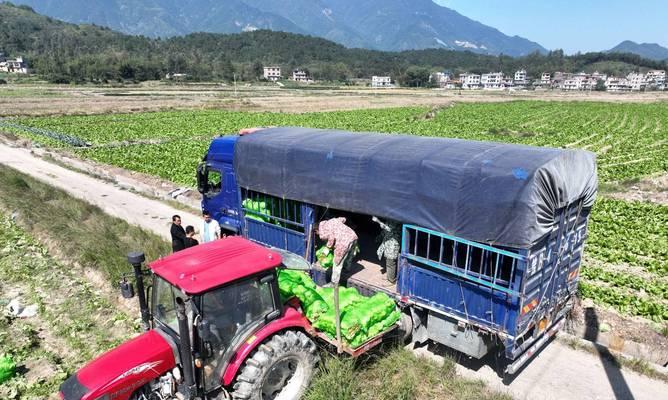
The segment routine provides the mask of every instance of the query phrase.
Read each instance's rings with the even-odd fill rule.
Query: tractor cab
[[[193,338],[192,348],[196,349],[195,365],[201,373],[194,379],[201,382],[205,392],[220,388],[224,369],[240,344],[252,333],[281,315],[282,305],[279,299],[275,268],[281,264],[281,255],[240,238],[230,238],[180,252],[150,265],[153,274],[152,311],[153,327],[165,331],[176,340],[182,341],[182,336],[186,333]],[[178,311],[179,299],[183,300],[187,307],[188,326],[194,327],[194,331],[180,332],[178,324]]]
[[[135,268],[136,285],[143,321],[147,332],[98,358],[72,376],[61,387],[61,397],[66,400],[78,399],[117,398],[121,399],[226,398],[227,392],[251,351],[266,338],[290,326],[304,327],[308,324],[302,314],[293,308],[285,307],[280,300],[275,268],[282,264],[282,254],[239,237],[231,237],[188,249],[148,264],[150,274],[142,268],[143,257],[140,253],[130,254],[129,260]],[[284,368],[277,371],[281,376],[258,386],[263,398],[272,398],[284,388],[294,373],[294,369]],[[124,297],[133,297],[136,288],[126,281],[121,286]],[[144,291],[143,280],[144,275],[152,275],[152,281]],[[151,349],[160,349],[159,358],[153,358]],[[142,352],[147,355],[136,358]]]

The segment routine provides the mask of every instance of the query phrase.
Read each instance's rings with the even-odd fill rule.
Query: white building
[[[308,83],[312,83],[313,79],[309,76],[307,72],[301,69],[295,69],[294,71],[293,69],[292,79],[297,82]]]
[[[5,59],[4,54],[0,60],[0,72],[13,73],[21,74],[25,74],[29,73],[27,64],[22,57],[19,56],[15,59]]]
[[[570,78],[572,79],[567,79],[563,81],[560,88],[563,90],[570,91],[574,91],[583,90],[583,81],[582,79],[578,79]]]
[[[541,76],[540,84],[544,86],[549,86],[551,83],[551,74],[548,72],[543,72]]]
[[[461,84],[463,89],[481,89],[481,75],[475,74],[471,74],[465,73],[467,74],[460,74],[460,78]]]
[[[282,78],[281,73],[281,68],[277,66],[271,66],[267,67],[264,67],[264,74],[263,72],[264,79],[271,81],[276,81],[281,79]]]
[[[482,74],[480,82],[484,90],[500,90],[504,89],[504,77],[502,72],[492,73]]]
[[[444,89],[456,89],[459,82],[455,78],[454,74],[447,72],[436,72],[430,76],[430,81],[433,80],[439,88]]]
[[[516,71],[514,77],[514,85],[517,86],[526,86],[528,83],[528,77],[527,72],[524,68],[520,70]]]
[[[374,88],[390,87],[394,86],[392,84],[391,77],[389,76],[372,76],[372,81],[371,83]]]
[[[627,80],[623,78],[612,77],[608,77],[605,82],[606,91],[613,92],[627,92],[631,91],[631,86]]]
[[[597,71],[595,71],[591,76],[591,78],[594,82],[594,84],[600,80],[605,81],[606,81],[608,77],[607,74],[600,73]]]
[[[596,71],[594,74],[588,74],[584,72],[574,74],[564,75],[564,79],[560,82],[559,87],[563,90],[577,91],[584,90],[594,90],[598,81],[601,80],[605,81],[607,79],[607,75],[597,73]]]
[[[666,86],[666,70],[649,70],[645,76],[646,81],[648,86],[653,89],[660,90],[665,90]]]
[[[632,91],[638,91],[645,90],[647,84],[645,75],[640,73],[629,73],[631,74],[627,75],[627,80],[631,86]]]

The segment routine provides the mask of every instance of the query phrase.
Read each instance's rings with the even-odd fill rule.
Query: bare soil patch
[[[623,316],[614,310],[596,305],[589,299],[582,300],[578,298],[570,314],[566,329],[568,333],[587,340],[600,342],[614,350],[661,365],[668,363],[668,338],[659,332],[659,325],[653,323],[640,317]]]
[[[611,197],[628,201],[646,201],[668,206],[668,174],[664,174],[658,176],[646,178],[636,182],[618,185],[617,187],[606,188],[605,195]]]
[[[203,108],[300,113],[307,112],[414,106],[442,106],[457,102],[498,102],[518,100],[639,102],[668,101],[668,93],[655,92],[620,94],[600,92],[523,91],[511,92],[499,92],[396,88],[392,89],[376,89],[361,87],[337,87],[313,89],[305,88],[280,88],[276,86],[246,86],[235,89],[217,84],[197,84],[169,85],[153,82],[125,87],[37,85],[7,85],[4,96],[0,94],[0,116],[34,116],[72,114],[128,113],[180,109],[199,109]]]

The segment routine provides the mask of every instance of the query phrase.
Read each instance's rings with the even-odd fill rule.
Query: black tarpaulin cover
[[[284,127],[265,129],[240,137],[235,146],[234,164],[239,186],[281,197],[332,208],[382,217],[413,224],[470,240],[501,246],[529,248],[551,230],[556,221],[556,211],[583,198],[583,209],[593,206],[597,188],[595,155],[587,151],[557,149],[455,139]]]

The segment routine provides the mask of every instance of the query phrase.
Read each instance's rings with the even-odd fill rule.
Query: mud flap
[[[505,372],[510,375],[514,375],[518,371],[547,343],[563,326],[565,322],[565,318],[562,318],[551,327],[531,346],[511,364],[506,367]]]

